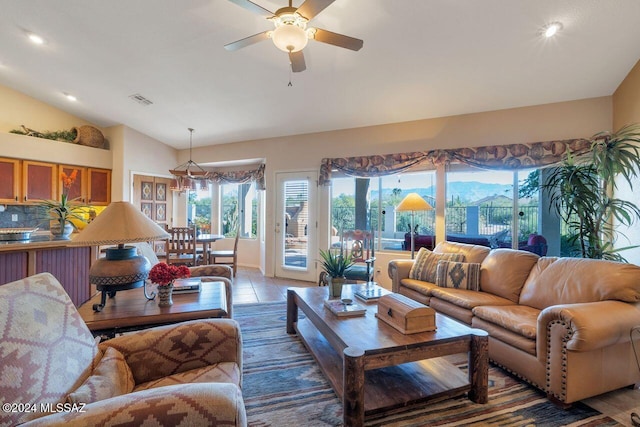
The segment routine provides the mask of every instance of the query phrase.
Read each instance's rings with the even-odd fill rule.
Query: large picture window
[[[235,237],[236,233],[240,231],[240,237],[247,238],[253,238],[257,237],[259,204],[259,198],[256,189],[255,181],[239,184],[224,184],[220,185],[220,233],[227,237]]]
[[[543,221],[550,221],[550,215],[540,208],[539,169],[523,169],[515,171],[478,169],[467,165],[455,165],[446,172],[445,223],[447,240],[482,245],[495,248],[515,248],[529,250],[543,255],[548,247],[531,246],[532,235],[539,235]],[[367,178],[340,176],[333,175],[331,183],[331,245],[338,245],[342,231],[357,229],[372,230],[375,235],[376,250],[393,251],[410,250],[411,233],[414,233],[415,248],[426,247],[433,250],[436,237],[436,224],[435,226],[437,182],[435,171],[424,171]],[[435,209],[414,213],[412,228],[412,212],[398,212],[394,209],[408,193],[417,193]],[[537,243],[545,240],[535,239]]]
[[[205,183],[205,186],[199,186],[195,189],[188,192],[188,218],[189,224],[194,224],[198,234],[207,234],[211,233],[211,220],[212,216],[211,193],[211,184]]]
[[[434,171],[425,171],[368,178],[342,177],[336,176],[332,177],[331,206],[331,235],[332,245],[337,242],[342,231],[358,229],[374,231],[376,250],[405,250],[410,239],[411,212],[396,212],[395,208],[409,192],[417,192],[435,208],[436,177]],[[435,210],[425,212],[416,212],[414,219],[418,232],[433,234],[435,229]]]
[[[539,219],[539,190],[537,170],[502,171],[497,170],[487,171],[466,166],[447,172],[447,201],[445,215],[447,240],[495,247],[527,249],[530,235],[538,233],[540,228]]]

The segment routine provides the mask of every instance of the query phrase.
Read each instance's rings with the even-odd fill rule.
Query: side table
[[[143,329],[156,326],[191,320],[210,318],[229,318],[225,286],[223,282],[202,282],[201,291],[190,293],[173,293],[173,305],[168,307],[159,307],[156,300],[146,300],[142,289],[134,289],[118,292],[101,312],[95,312],[92,307],[100,298],[99,293],[87,301],[78,308],[79,313],[93,334],[111,338],[117,333]]]

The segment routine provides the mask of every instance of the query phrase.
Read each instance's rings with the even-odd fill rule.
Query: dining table
[[[202,243],[203,247],[203,264],[209,264],[210,244],[216,241],[221,240],[225,238],[225,236],[221,234],[199,234],[196,238],[196,242]]]

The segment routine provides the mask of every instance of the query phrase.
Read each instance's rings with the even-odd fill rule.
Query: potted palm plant
[[[85,205],[81,203],[78,199],[68,199],[68,192],[75,181],[77,176],[77,170],[73,170],[72,174],[68,175],[61,171],[61,178],[63,186],[63,190],[60,200],[42,200],[38,202],[38,205],[44,208],[50,220],[50,231],[56,240],[68,240],[70,235],[77,228],[72,219],[84,224],[84,219]]]
[[[329,298],[341,298],[342,288],[345,282],[345,271],[353,265],[354,263],[350,255],[343,256],[343,254],[329,250],[322,250],[321,248],[320,253],[322,260],[322,267],[324,271],[329,278],[328,282],[329,286]]]
[[[629,226],[640,219],[640,208],[633,202],[615,197],[618,184],[625,181],[631,189],[640,172],[640,124],[626,126],[614,133],[600,133],[593,136],[591,143],[591,149],[588,153],[578,156],[568,155],[561,165],[552,169],[541,186],[550,197],[550,206],[568,226],[570,235],[568,241],[575,249],[571,255],[586,258],[606,259],[620,261],[627,261],[618,253],[631,247],[614,247],[615,240],[623,234],[618,230],[619,226]]]

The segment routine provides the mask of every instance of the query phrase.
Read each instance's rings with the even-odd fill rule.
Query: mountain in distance
[[[473,204],[481,200],[490,198],[494,196],[505,196],[511,199],[513,186],[508,184],[502,184],[484,183],[472,181],[448,182],[447,191],[447,201],[458,200],[464,203]],[[412,192],[415,192],[423,196],[428,196],[435,199],[436,190],[434,186],[422,188],[418,188],[402,189],[401,198]],[[383,198],[390,197],[393,189],[383,189]],[[378,191],[376,190],[371,192],[372,199],[378,198]]]

